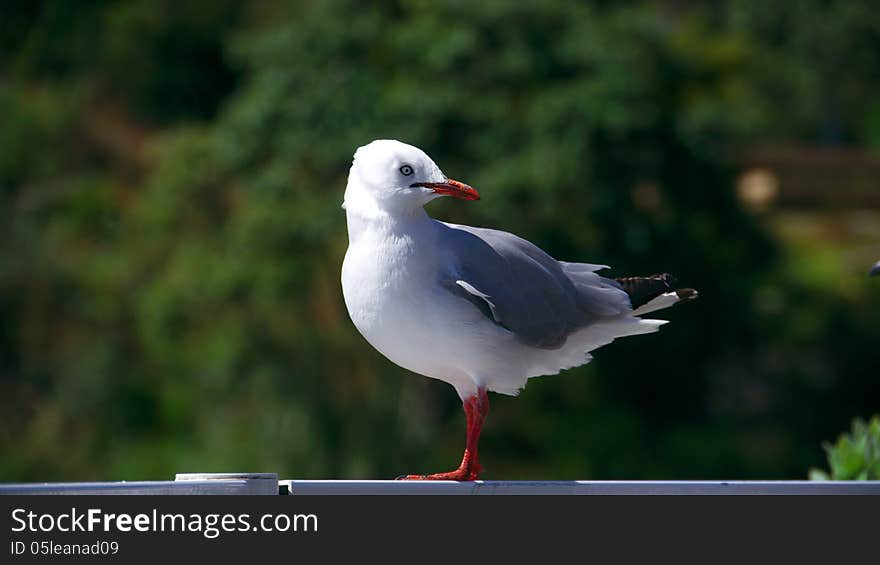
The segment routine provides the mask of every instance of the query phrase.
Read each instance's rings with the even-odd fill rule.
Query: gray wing
[[[559,262],[528,241],[506,232],[437,222],[443,231],[443,243],[452,255],[453,272],[444,273],[444,286],[451,292],[473,303],[487,318],[512,332],[525,344],[548,349],[561,347],[572,332],[601,318],[618,316],[631,310],[629,298],[617,282],[600,276],[594,272],[606,267],[599,265]]]

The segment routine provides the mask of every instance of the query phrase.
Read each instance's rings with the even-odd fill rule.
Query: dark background
[[[702,293],[699,301],[667,312],[672,322],[656,335],[620,340],[596,353],[594,363],[534,382],[516,399],[494,395],[481,449],[486,479],[805,478],[810,467],[825,464],[821,444],[848,428],[851,418],[876,413],[880,404],[880,282],[865,277],[880,250],[880,14],[873,2],[704,3],[681,1],[605,2],[324,1],[243,3],[236,1],[16,1],[3,3],[0,31],[0,481],[166,479],[180,471],[269,471],[296,478],[390,478],[402,473],[446,470],[457,463],[465,436],[460,403],[451,386],[400,370],[371,349],[351,325],[342,301],[339,274],[347,239],[341,201],[352,152],[374,138],[395,137],[424,148],[448,174],[480,189],[480,203],[436,202],[428,208],[437,218],[515,231],[562,259],[612,264],[615,276],[671,271]]]

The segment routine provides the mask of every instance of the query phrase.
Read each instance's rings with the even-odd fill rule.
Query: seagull
[[[870,277],[871,276],[875,276],[880,275],[880,261],[876,262],[878,263],[875,263],[869,272]]]
[[[698,296],[694,289],[674,289],[674,279],[668,274],[613,279],[597,274],[605,265],[558,261],[525,239],[503,231],[442,222],[429,217],[423,206],[442,195],[472,201],[481,199],[475,188],[447,177],[423,150],[396,140],[376,140],[355,150],[342,206],[346,214],[349,243],[341,273],[343,295],[350,318],[361,335],[386,358],[409,371],[450,383],[461,397],[466,418],[466,447],[459,468],[449,472],[398,477],[410,480],[476,480],[482,469],[478,459],[478,440],[489,409],[488,391],[516,396],[528,379],[583,365],[591,360],[590,352],[620,337],[656,332],[667,321],[641,318],[645,314]]]

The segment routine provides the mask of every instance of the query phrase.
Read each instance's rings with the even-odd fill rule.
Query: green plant
[[[824,448],[827,452],[830,474],[818,469],[810,469],[810,480],[880,480],[880,415],[875,415],[868,423],[858,418],[853,421],[851,434],[842,434],[835,445],[825,443]]]

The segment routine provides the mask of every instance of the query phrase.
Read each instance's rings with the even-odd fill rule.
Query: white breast
[[[473,378],[466,369],[479,363],[462,363],[464,357],[475,354],[474,332],[488,325],[476,308],[452,294],[440,284],[445,271],[433,221],[425,216],[424,220],[406,225],[353,225],[349,219],[350,244],[343,263],[342,282],[345,301],[350,316],[357,329],[372,346],[396,364],[411,371],[451,383],[458,389],[473,388]]]
[[[436,277],[436,263],[425,240],[430,236],[422,229],[389,224],[383,225],[372,225],[350,230],[352,235],[342,268],[342,283],[345,302],[353,322],[364,337],[381,352],[396,362],[410,348],[421,344],[425,337],[425,330],[417,321],[426,315],[425,289],[432,286]]]

